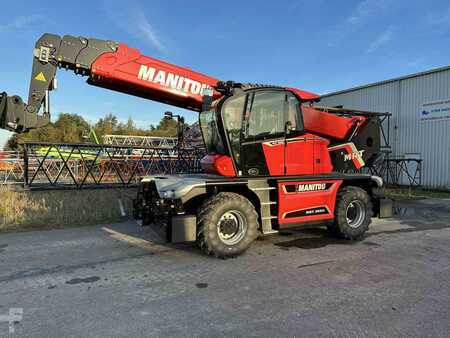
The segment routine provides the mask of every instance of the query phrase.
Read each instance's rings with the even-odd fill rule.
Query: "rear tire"
[[[370,197],[366,191],[361,188],[353,186],[347,186],[340,189],[337,195],[336,200],[334,223],[328,226],[330,233],[338,237],[350,240],[360,240],[368,229],[371,222],[371,218],[373,213],[373,209]]]
[[[218,258],[227,258],[239,255],[246,251],[258,235],[258,216],[252,203],[247,199],[241,195],[229,192],[221,192],[205,201],[198,211],[197,216],[197,243],[199,247],[205,254],[214,256]]]

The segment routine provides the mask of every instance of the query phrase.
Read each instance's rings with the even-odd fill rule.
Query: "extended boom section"
[[[33,52],[33,62],[29,90],[28,101],[25,103],[19,96],[8,96],[3,92],[0,104],[0,127],[6,129],[17,132],[24,132],[30,129],[42,127],[50,122],[50,115],[49,92],[56,89],[56,81],[55,77],[57,68],[63,68],[74,71],[77,74],[90,76],[92,64],[98,56],[106,52],[116,52],[118,44],[116,42],[96,39],[79,38],[67,35],[62,38],[60,36],[52,34],[44,34],[36,43]]]
[[[216,79],[191,70],[164,62],[141,54],[138,50],[113,41],[66,35],[62,37],[52,34],[44,34],[36,43],[33,52],[33,62],[29,90],[28,101],[24,102],[19,96],[12,96],[2,93],[0,99],[0,128],[18,132],[25,132],[30,129],[42,127],[50,122],[50,115],[49,92],[56,89],[56,68],[63,68],[88,78],[87,82],[90,84],[188,109],[199,111],[202,106],[202,93],[205,88],[212,89],[218,83]],[[221,94],[213,90],[213,97],[218,98]]]

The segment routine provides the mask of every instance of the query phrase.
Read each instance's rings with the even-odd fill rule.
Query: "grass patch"
[[[391,187],[382,189],[383,193],[388,197],[394,199],[400,200],[401,199],[426,199],[430,198],[443,199],[450,199],[450,190],[421,188],[413,187]]]
[[[0,231],[54,228],[100,224],[112,222],[118,222],[131,217],[132,213],[132,200],[136,193],[136,189],[99,189],[69,190],[37,191],[17,190],[4,186],[0,186]]]

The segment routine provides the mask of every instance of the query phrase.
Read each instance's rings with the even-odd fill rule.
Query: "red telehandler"
[[[89,84],[165,103],[199,112],[199,122],[207,152],[201,163],[204,173],[179,175],[143,177],[134,204],[134,216],[144,224],[162,228],[171,242],[195,241],[204,253],[222,258],[235,256],[244,252],[259,234],[272,234],[282,229],[314,223],[326,225],[331,233],[350,240],[360,239],[368,228],[373,216],[389,216],[392,209],[390,202],[377,196],[373,191],[382,185],[382,178],[360,173],[344,173],[362,168],[365,164],[380,161],[379,115],[375,113],[317,106],[318,95],[295,88],[219,81],[215,78],[143,55],[138,50],[116,42],[80,37],[45,34],[36,43],[33,54],[33,66],[28,100],[25,104],[20,97],[2,94],[0,101],[0,127],[17,132],[22,132],[45,125],[50,121],[49,92],[56,87],[55,75],[57,68],[64,68],[86,77]]]

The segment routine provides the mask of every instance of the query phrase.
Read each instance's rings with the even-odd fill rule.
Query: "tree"
[[[116,129],[118,122],[118,118],[113,115],[110,113],[103,118],[100,118],[96,124],[94,126],[94,130],[100,140],[104,135],[113,134],[115,129]]]
[[[94,130],[101,143],[102,136],[110,134],[148,136],[173,137],[177,137],[177,121],[163,117],[156,126],[150,125],[148,129],[137,128],[131,116],[125,123],[119,121],[117,117],[110,113],[99,119],[92,127],[82,116],[75,114],[61,113],[54,123],[50,123],[46,126],[38,129],[34,129],[25,134],[15,134],[7,141],[6,149],[15,150],[20,149],[20,143],[27,142],[80,143],[86,142],[85,136],[90,134],[90,130]]]
[[[152,136],[169,137],[176,137],[177,133],[177,122],[175,119],[171,119],[164,117],[160,120],[160,121],[158,125],[155,127],[152,126],[149,134]]]
[[[84,118],[76,114],[61,113],[58,118],[54,125],[57,131],[57,141],[61,142],[76,143],[82,142],[83,136],[90,130],[90,126],[84,119]],[[48,138],[53,139],[52,135],[47,135]]]
[[[75,114],[61,113],[56,121],[40,128],[31,130],[29,132],[21,134],[15,134],[7,141],[6,149],[17,150],[20,148],[20,143],[27,142],[52,142],[75,143],[79,143],[84,142],[83,136],[89,132],[90,128],[88,122],[84,120],[84,118],[79,115]]]

